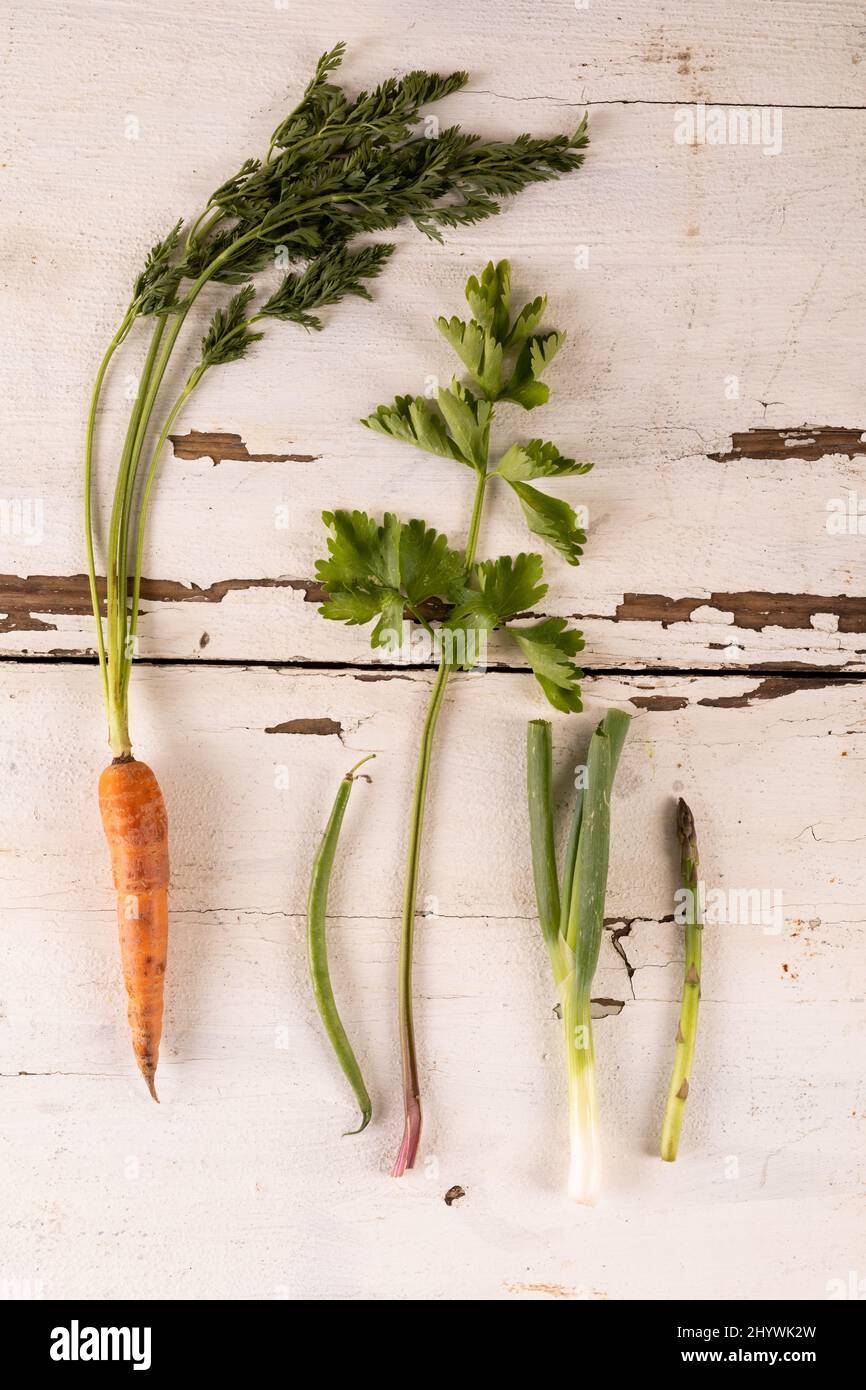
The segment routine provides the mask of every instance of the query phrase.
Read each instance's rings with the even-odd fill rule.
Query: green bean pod
[[[357,769],[375,755],[368,755],[353,767],[341,781],[330,817],[314,861],[308,900],[307,919],[307,940],[310,975],[317,1007],[338,1060],[354,1092],[362,1113],[361,1124],[357,1129],[346,1133],[357,1134],[364,1130],[372,1117],[372,1103],[350,1042],[340,1019],[330,979],[327,951],[326,925],[329,884],[343,819]]]

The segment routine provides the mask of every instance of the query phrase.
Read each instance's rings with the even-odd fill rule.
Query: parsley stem
[[[391,1176],[399,1177],[413,1167],[421,1135],[422,1117],[414,1027],[412,974],[415,919],[425,806],[434,738],[447,684],[452,669],[443,652],[431,693],[421,739],[411,811],[409,845],[402,911],[399,964],[399,995],[398,1002],[404,1106],[404,1132]],[[486,464],[478,472],[465,554],[467,570],[472,564],[477,546],[484,503],[487,477]]]
[[[476,551],[484,502],[487,477],[486,468],[483,472],[479,470],[465,553],[467,569],[473,564]]]
[[[420,609],[411,603],[406,604],[407,609],[418,623],[431,637],[435,642],[435,633],[433,627],[424,616]]]
[[[408,861],[403,901],[399,963],[399,1018],[404,1100],[404,1133],[392,1171],[394,1177],[402,1176],[407,1168],[413,1167],[420,1138],[422,1120],[414,1027],[412,984],[412,964],[415,914],[425,806],[433,742],[447,682],[451,669],[443,657],[440,663],[432,690],[422,733],[411,812]]]

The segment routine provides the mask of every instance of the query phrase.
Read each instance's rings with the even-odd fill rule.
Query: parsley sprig
[[[490,484],[505,487],[516,497],[530,532],[563,555],[569,564],[578,565],[586,538],[570,505],[532,485],[539,480],[553,480],[585,473],[592,466],[564,456],[556,445],[538,438],[513,444],[492,462],[490,456],[491,427],[500,402],[532,410],[548,401],[549,389],[544,377],[566,338],[562,333],[540,330],[547,299],[542,295],[512,313],[509,262],[503,261],[470,278],[465,289],[472,319],[438,318],[437,326],[464,366],[469,382],[455,378],[432,398],[399,395],[391,406],[381,405],[361,423],[377,433],[469,468],[477,478],[466,547],[459,547],[417,518],[404,523],[390,512],[379,522],[364,512],[339,510],[324,513],[328,555],[317,563],[317,575],[328,596],[319,610],[323,617],[353,625],[373,624],[371,646],[400,651],[406,622],[417,622],[435,638],[439,662],[422,735],[413,801],[401,931],[399,999],[405,1130],[393,1171],[397,1177],[414,1164],[421,1132],[420,1091],[412,1012],[412,955],[424,811],[434,736],[448,679],[454,670],[475,666],[490,634],[498,630],[516,645],[549,702],[561,712],[581,710],[580,671],[573,659],[584,646],[582,635],[561,618],[551,617],[532,623],[521,621],[547,594],[541,554],[524,552],[478,561],[476,555],[484,503]]]
[[[282,320],[316,332],[325,325],[320,312],[349,296],[370,298],[369,282],[380,273],[395,248],[387,244],[355,245],[358,235],[381,233],[408,219],[430,238],[441,239],[443,229],[474,222],[499,212],[500,201],[535,182],[551,179],[580,167],[587,141],[585,120],[572,135],[487,143],[455,126],[428,140],[416,127],[422,107],[463,87],[468,75],[413,72],[352,96],[332,80],[345,52],[342,42],[322,57],[298,105],[277,125],[264,158],[249,158],[217,188],[185,233],[181,221],[148,253],[123,318],[99,365],[90,401],[85,446],[84,483],[87,563],[111,745],[116,757],[129,755],[127,696],[136,639],[142,558],[149,504],[162,451],[179,412],[210,369],[241,359],[259,341],[271,320]],[[141,320],[150,324],[151,336],[118,465],[112,512],[105,545],[107,626],[104,631],[96,568],[91,489],[97,417],[106,375],[115,354]],[[169,405],[162,389],[189,311],[209,284],[235,287],[229,303],[217,307],[178,397]],[[287,270],[279,286],[256,307],[256,277],[272,266]],[[128,601],[131,535],[136,535],[131,606]]]

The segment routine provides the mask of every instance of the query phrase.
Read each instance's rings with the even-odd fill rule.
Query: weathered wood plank
[[[745,677],[588,680],[586,715],[554,721],[562,796],[595,717],[612,701],[636,713],[615,792],[609,919],[595,994],[621,1004],[596,1025],[607,1152],[606,1200],[596,1213],[572,1210],[562,1192],[565,1127],[555,1002],[533,914],[523,802],[525,721],[543,710],[528,678],[505,673],[454,680],[439,729],[418,933],[418,1024],[428,1111],[422,1165],[403,1183],[385,1176],[399,1124],[393,991],[402,856],[414,750],[430,678],[415,673],[373,682],[359,674],[175,668],[137,673],[133,722],[139,754],[153,761],[164,784],[172,823],[173,923],[160,1110],[149,1103],[129,1057],[106,862],[94,801],[102,735],[95,671],[59,665],[5,667],[0,674],[0,825],[4,886],[0,918],[2,1154],[5,1267],[55,1296],[302,1297],[478,1298],[704,1296],[824,1297],[827,1279],[846,1276],[863,1241],[862,1095],[850,1059],[865,1030],[861,684],[789,680],[761,699]],[[675,877],[669,815],[680,790],[695,806],[708,888],[780,890],[783,920],[707,926],[700,1050],[680,1163],[672,1170],[653,1157],[679,993],[680,932],[670,918]],[[364,751],[378,755],[353,795],[332,896],[335,981],[378,1107],[375,1125],[357,1141],[339,1140],[353,1109],[318,1025],[305,978],[302,913],[310,858],[340,774]],[[686,1271],[677,1250],[699,1219],[702,1242]],[[795,1222],[802,1259],[779,1262]],[[340,732],[266,733],[319,722]],[[450,1210],[442,1198],[454,1183],[467,1192]],[[106,1244],[92,1242],[95,1207]]]
[[[698,668],[770,665],[862,671],[866,645],[863,494],[863,394],[859,350],[866,297],[863,269],[866,112],[786,111],[782,153],[771,159],[755,148],[677,145],[672,109],[636,106],[598,112],[589,163],[572,179],[531,190],[487,226],[454,235],[443,249],[401,233],[399,254],[370,305],[342,305],[321,337],[275,330],[251,359],[208,377],[179,422],[176,453],[163,462],[147,555],[141,654],[189,658],[367,660],[366,638],[323,625],[308,598],[322,538],[320,510],[347,503],[421,516],[461,537],[472,482],[445,464],[368,434],[357,418],[399,390],[424,390],[430,373],[450,374],[453,362],[430,321],[435,311],[458,309],[464,275],[489,255],[512,257],[519,290],[549,289],[552,321],[571,329],[571,340],[552,373],[552,404],[529,417],[510,411],[501,436],[541,432],[598,468],[561,488],[589,510],[590,543],[578,572],[551,556],[548,611],[574,614],[584,624],[594,665]],[[196,202],[193,185],[150,178],[119,187],[109,208],[85,147],[53,158],[53,170],[79,170],[82,220],[56,224],[57,182],[44,195],[27,147],[4,174],[11,192],[2,209],[13,244],[29,254],[11,261],[10,328],[17,349],[0,366],[7,406],[0,474],[3,526],[0,650],[15,653],[81,652],[91,646],[80,526],[80,443],[90,378],[141,248],[168,219]],[[126,374],[137,366],[140,341],[114,379],[103,420],[99,496],[104,508],[113,448],[121,431]],[[493,498],[482,546],[492,552],[526,546],[526,532],[511,498]],[[515,128],[513,109],[493,96],[476,96],[460,112],[480,127]],[[175,163],[176,122],[166,116],[134,153]],[[568,115],[553,102],[519,108],[537,129],[557,129]],[[223,173],[249,143],[230,131],[216,152]],[[129,145],[120,138],[104,157],[128,177]],[[45,343],[63,369],[45,386]],[[575,269],[575,249],[589,247],[588,268]],[[268,122],[240,126],[261,141]]]
[[[858,0],[786,0],[785,4],[747,0],[687,0],[668,10],[649,9],[637,0],[622,0],[614,7],[599,0],[570,0],[542,7],[525,0],[506,6],[467,8],[457,0],[441,0],[435,11],[408,14],[391,0],[344,5],[328,25],[314,0],[272,0],[253,7],[240,0],[214,0],[207,27],[194,0],[166,0],[143,8],[123,0],[44,0],[39,6],[9,5],[7,52],[12,71],[34,89],[62,86],[71,93],[70,113],[77,122],[91,112],[105,132],[118,111],[139,110],[148,124],[158,121],[169,105],[205,124],[211,137],[248,129],[252,112],[280,113],[282,98],[303,86],[320,51],[341,37],[350,45],[345,77],[360,87],[407,68],[470,69],[473,87],[512,103],[536,99],[609,101],[716,102],[826,106],[862,106],[866,34]],[[189,120],[176,128],[179,167],[202,164],[200,141]],[[151,81],[154,54],[158,55],[160,87]],[[69,130],[57,113],[56,134]],[[196,62],[188,61],[193,42]]]
[[[858,0],[685,3],[661,13],[640,3],[403,7],[388,0],[341,6],[338,29],[324,33],[320,4],[184,0],[8,3],[0,23],[0,269],[8,350],[0,362],[0,656],[83,652],[92,644],[79,523],[82,420],[95,366],[146,246],[263,143],[326,45],[348,38],[347,83],[358,86],[409,65],[472,68],[471,86],[438,111],[487,135],[568,129],[590,103],[593,147],[578,177],[530,191],[494,221],[433,246],[406,232],[372,306],[344,305],[320,338],[275,332],[248,362],[208,379],[181,419],[159,485],[146,567],[141,654],[196,663],[134,673],[133,732],[165,784],[172,828],[173,924],[159,1110],[135,1077],[125,1026],[108,871],[94,799],[104,740],[95,668],[0,662],[0,1208],[3,1214],[0,1296],[506,1299],[819,1297],[861,1263],[864,1103],[855,1063],[866,1029],[861,736],[866,578],[857,509],[864,491],[864,29]],[[562,797],[595,717],[611,701],[636,715],[618,782],[607,924],[595,994],[608,1175],[599,1211],[574,1210],[563,1198],[565,1132],[559,1024],[533,914],[523,804],[525,720],[544,711],[528,677],[499,671],[453,681],[439,731],[418,933],[418,1029],[427,1109],[422,1165],[401,1184],[386,1177],[400,1122],[393,994],[406,813],[429,672],[313,669],[313,662],[371,665],[366,639],[318,619],[313,577],[322,508],[348,504],[423,516],[460,539],[467,479],[361,431],[358,415],[452,367],[430,317],[458,310],[463,279],[489,256],[512,258],[518,289],[550,291],[551,320],[571,330],[548,410],[508,427],[546,435],[598,467],[562,490],[590,510],[590,542],[580,571],[549,560],[550,610],[576,616],[594,667],[752,668],[751,677],[588,679],[586,715],[555,722]],[[699,1053],[681,1159],[672,1170],[654,1157],[681,972],[669,811],[682,790],[698,814],[705,879],[744,920],[707,928]],[[376,1102],[375,1125],[355,1141],[339,1139],[353,1108],[308,996],[302,918],[310,859],[339,776],[364,751],[378,754],[353,796],[333,892],[332,951],[337,988]],[[100,506],[142,348],[137,342],[115,376],[101,423]],[[714,103],[765,144],[679,144],[676,132]],[[526,548],[520,521],[501,498],[485,520],[483,550]],[[301,662],[301,671],[218,669],[213,659]],[[193,344],[213,301],[189,325]]]

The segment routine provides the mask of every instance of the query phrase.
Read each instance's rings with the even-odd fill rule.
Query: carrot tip
[[[149,1076],[142,1073],[149,1091],[154,1101],[159,1104],[159,1098],[155,1089],[155,1080],[153,1076]]]

